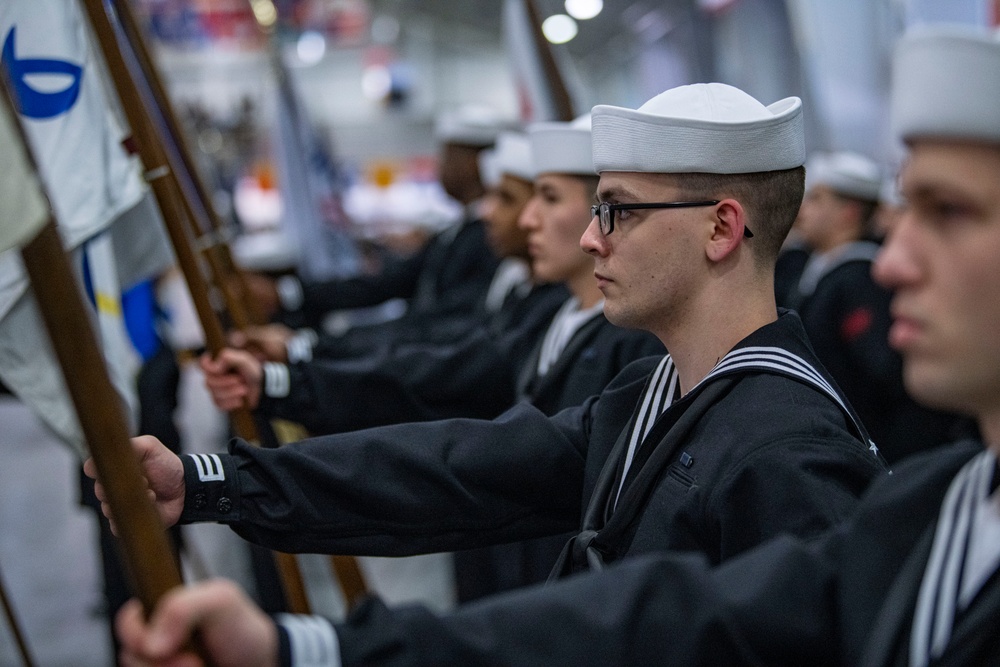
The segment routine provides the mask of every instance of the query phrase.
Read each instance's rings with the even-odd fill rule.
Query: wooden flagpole
[[[185,220],[182,192],[168,155],[161,143],[157,130],[151,122],[141,95],[132,78],[118,45],[114,27],[101,0],[83,0],[83,4],[107,65],[116,90],[139,148],[139,155],[158,203],[180,267],[185,279],[198,317],[204,331],[208,351],[215,356],[226,346],[225,333],[210,300],[208,286],[197,257],[193,251]],[[309,606],[299,569],[293,556],[274,552],[290,611],[309,614]],[[253,442],[259,442],[257,427],[249,410],[239,409],[230,413],[236,433],[243,439]]]
[[[11,602],[8,596],[1,576],[0,579],[0,603],[3,607],[8,626],[15,640],[20,656],[25,667],[34,667],[35,663],[32,657],[26,641],[20,627]]]
[[[186,230],[180,194],[165,153],[144,109],[144,103],[128,72],[127,66],[118,48],[115,32],[101,0],[83,0],[83,4],[96,36],[130,126],[139,148],[139,155],[146,171],[146,178],[152,188],[158,203],[180,267],[185,277],[194,306],[205,335],[207,349],[216,355],[225,345],[225,333],[209,298],[208,286]],[[254,441],[258,439],[256,426],[247,410],[237,410],[232,415],[234,424],[241,437]]]
[[[213,232],[214,240],[205,247],[206,259],[212,263],[213,272],[217,278],[216,283],[226,298],[227,308],[236,328],[243,329],[250,325],[266,323],[266,318],[258,303],[252,300],[246,282],[246,275],[233,258],[230,247],[224,238],[225,226],[215,210],[205,182],[201,177],[185,134],[146,43],[143,31],[128,0],[112,0],[115,11],[128,43],[141,69],[173,144],[177,150],[181,168],[174,171],[188,177],[198,204],[199,216],[192,215],[192,219],[198,220],[203,218]],[[209,232],[202,224],[193,232],[201,237]],[[232,277],[237,288],[234,293],[227,278]]]
[[[286,91],[291,91],[291,82],[287,71],[282,62],[280,52],[276,43],[274,26],[277,19],[277,10],[271,0],[248,0],[259,28],[266,38],[269,58],[278,86]],[[330,564],[341,589],[347,607],[350,608],[370,593],[365,578],[356,559],[352,556],[330,555]]]
[[[546,80],[553,99],[557,116],[554,120],[567,122],[573,120],[575,116],[571,99],[552,52],[550,44],[542,33],[540,14],[534,0],[523,0],[531,27],[535,45]]]
[[[141,28],[127,0],[112,0],[124,32],[140,65],[181,160],[181,168],[175,167],[175,172],[184,172],[189,176],[202,209],[210,220],[213,228],[217,233],[224,227],[211,205],[211,200],[203,181],[198,175],[197,167],[184,133],[151,55]],[[252,324],[263,324],[266,320],[257,303],[249,299],[249,291],[246,287],[245,276],[233,259],[228,245],[221,237],[206,251],[215,253],[219,276],[227,274],[236,278],[242,292],[238,295],[228,294],[226,299],[235,327],[242,330]],[[349,556],[332,556],[333,569],[349,605],[365,596],[368,592],[363,575],[355,559]],[[304,585],[299,577],[297,588],[303,591],[297,595],[305,596]],[[194,214],[189,205],[188,214]],[[278,76],[287,75],[279,71]]]
[[[21,256],[83,432],[103,485],[116,523],[125,562],[139,598],[148,613],[164,593],[182,583],[179,567],[173,557],[165,529],[149,496],[146,482],[131,446],[121,398],[112,384],[78,285],[74,277],[51,212],[48,220],[36,236],[21,248]],[[16,118],[7,83],[4,79],[0,103],[6,105],[11,118]],[[21,126],[15,122],[18,136],[29,159],[31,154]]]

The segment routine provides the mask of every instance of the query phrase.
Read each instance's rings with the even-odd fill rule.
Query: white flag
[[[534,34],[534,28],[524,0],[504,0],[502,12],[502,26],[507,56],[512,68],[512,73],[519,101],[521,120],[525,123],[553,120],[559,120],[559,108],[545,72]],[[552,50],[551,54],[571,96],[573,91],[579,83],[574,69],[568,59],[562,58],[558,52]]]
[[[342,207],[342,193],[332,156],[323,139],[311,122],[292,85],[291,74],[280,61],[280,54],[274,54],[274,65],[278,69],[275,156],[278,167],[283,209],[281,227],[290,237],[298,255],[298,273],[307,280],[315,281],[354,276],[360,272],[360,253],[357,246],[347,234],[347,219]]]
[[[169,266],[173,262],[161,220],[146,200],[148,195],[138,160],[127,153],[121,143],[125,137],[116,100],[110,97],[103,64],[77,0],[6,0],[0,4],[0,61],[12,88],[19,117],[38,165],[40,176],[53,207],[64,245],[72,251],[79,270],[81,244],[110,228],[115,267],[100,267],[104,277],[117,276],[122,289]],[[80,450],[83,438],[27,287],[28,283],[16,251],[8,250],[0,255],[0,379],[25,402],[65,441]],[[112,371],[113,381],[128,405],[135,383],[123,373]],[[107,356],[120,359],[124,351],[110,349],[122,343],[120,335],[102,338]],[[122,242],[126,238],[137,238],[137,231],[146,241],[139,243]]]
[[[0,250],[19,247],[36,235],[48,218],[48,206],[27,156],[14,119],[7,104],[0,104]]]

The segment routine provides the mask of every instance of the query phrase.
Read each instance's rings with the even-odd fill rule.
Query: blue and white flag
[[[281,60],[281,53],[274,53],[273,60],[277,81],[275,90],[277,94],[276,127],[274,147],[282,202],[281,228],[290,238],[298,258],[297,267],[299,275],[310,282],[358,275],[361,267],[360,251],[348,232],[348,221],[342,205],[343,186],[341,177],[323,138],[312,123],[293,86],[291,73]]]
[[[556,95],[546,75],[538,45],[534,34],[535,28],[524,0],[504,0],[502,11],[502,27],[504,40],[519,103],[519,116],[523,123],[569,119],[560,117]],[[574,98],[573,92],[580,83],[571,62],[556,51],[550,51],[569,95]]]
[[[0,104],[0,251],[20,247],[37,235],[49,217],[48,205],[20,138],[16,118],[10,113],[7,104]]]
[[[105,231],[115,256],[105,252],[100,261],[114,264],[98,267],[102,286],[114,285],[114,291],[162,270],[174,262],[160,218],[149,201],[139,162],[122,146],[127,133],[96,45],[76,0],[6,0],[0,4],[0,63],[11,86],[19,122],[25,133],[65,244],[79,270],[82,264],[81,245]],[[83,438],[35,304],[16,248],[0,252],[0,379],[63,440],[82,453]],[[115,385],[130,406],[135,383],[127,367],[119,367],[113,360],[128,358],[127,351],[115,349],[122,341],[121,335],[101,336]],[[4,139],[0,152],[7,154],[10,142]],[[95,322],[105,318],[95,306]],[[8,216],[4,213],[0,218],[6,227]],[[18,188],[12,176],[9,187]]]

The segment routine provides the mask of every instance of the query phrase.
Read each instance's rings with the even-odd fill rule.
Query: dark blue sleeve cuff
[[[228,454],[188,454],[180,456],[184,467],[185,495],[185,502],[179,523],[209,522],[230,523],[239,521],[239,494],[235,463]]]

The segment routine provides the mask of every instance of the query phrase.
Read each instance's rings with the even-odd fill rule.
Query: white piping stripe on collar
[[[836,390],[810,363],[782,347],[754,346],[732,350],[721,359],[707,376],[702,379],[696,387],[730,371],[751,368],[775,370],[792,377],[796,377],[815,387],[837,403],[854,424],[859,436],[867,438],[867,434],[861,423]],[[679,376],[670,355],[666,355],[657,367],[643,397],[642,403],[630,436],[622,477],[615,500],[616,504],[623,487],[624,481],[638,448],[644,440],[660,415],[679,398]],[[877,456],[878,450],[874,443],[868,438],[869,449]],[[665,401],[662,393],[668,391]]]
[[[644,394],[643,401],[630,434],[630,439],[624,463],[622,476],[615,499],[616,505],[624,484],[624,480],[631,466],[636,450],[652,428],[658,418],[676,399],[679,392],[679,376],[670,355],[665,355],[655,370],[650,383]],[[668,392],[664,398],[664,391]]]
[[[846,405],[828,383],[818,381],[813,377],[789,365],[767,357],[756,357],[751,359],[741,360],[734,360],[727,363],[725,367],[709,375],[706,379],[717,376],[729,371],[744,368],[768,368],[785,371],[798,377],[821,389],[839,404],[846,411]]]
[[[781,348],[765,347],[751,347],[733,351],[724,357],[702,382],[724,372],[738,368],[759,367],[783,370],[812,384],[825,392],[857,423],[857,419],[839,394],[827,380],[819,374],[814,367],[800,357]]]
[[[995,466],[995,459],[986,451],[971,459],[953,479],[942,504],[931,553],[928,560],[918,596],[911,633],[910,652],[910,664],[916,667],[923,667],[943,654],[951,634],[959,600],[959,584],[963,575],[970,528],[977,503],[986,492]]]
[[[760,359],[764,358],[781,363],[792,369],[799,371],[820,386],[840,399],[828,381],[810,364],[800,357],[782,348],[757,346],[738,349],[731,352],[724,357],[709,374],[709,378],[718,371],[723,370],[725,365],[746,357],[754,359]]]
[[[723,358],[702,382],[727,371],[742,368],[758,367],[779,370],[793,376],[798,377],[820,389],[838,404],[854,423],[859,435],[867,439],[870,451],[877,456],[878,448],[870,438],[857,416],[831,384],[809,363],[797,355],[783,348],[755,346],[732,351]]]

